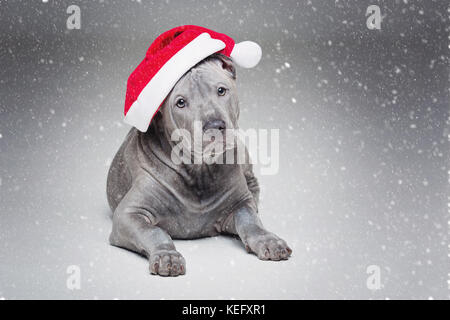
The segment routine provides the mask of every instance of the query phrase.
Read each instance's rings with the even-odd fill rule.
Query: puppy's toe
[[[185,270],[184,263],[185,265],[184,259],[182,256],[178,256],[175,255],[171,256],[171,264],[170,275],[173,276],[177,276],[183,274],[184,274]]]
[[[150,260],[150,270],[151,274],[157,274],[159,273],[160,257],[159,255],[151,255]]]

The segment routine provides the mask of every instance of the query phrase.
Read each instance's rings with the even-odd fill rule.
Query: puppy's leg
[[[247,251],[255,253],[260,260],[286,260],[291,255],[292,251],[286,243],[286,242],[274,234],[265,229],[255,211],[249,207],[244,206],[233,213],[233,218],[229,225],[225,227],[225,231],[239,235],[246,248]]]
[[[149,259],[150,265],[150,273],[165,276],[176,276],[184,274],[186,270],[185,261],[182,255],[176,251],[174,244],[170,236],[162,229],[152,223],[152,216],[150,212],[145,209],[139,201],[144,196],[137,192],[136,188],[132,188],[122,200],[114,212],[113,221],[113,228],[110,237],[110,242],[112,245],[128,249],[144,255]]]
[[[260,189],[258,181],[253,172],[252,169],[251,165],[250,165],[248,170],[244,171],[244,175],[246,180],[248,189],[252,193],[253,199],[255,202],[256,206],[258,206]]]

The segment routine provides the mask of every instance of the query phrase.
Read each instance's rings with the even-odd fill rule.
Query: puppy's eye
[[[218,95],[220,96],[224,96],[226,93],[227,89],[226,89],[223,87],[219,87],[217,90]]]
[[[182,98],[181,98],[177,100],[176,105],[176,106],[180,108],[184,108],[186,105],[186,101]]]

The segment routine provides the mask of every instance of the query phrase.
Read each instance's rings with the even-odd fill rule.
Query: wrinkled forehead
[[[231,86],[234,80],[228,75],[224,69],[220,67],[220,65],[211,61],[208,61],[197,66],[186,73],[177,83],[172,91],[172,94],[185,95],[196,92],[200,90],[210,88],[215,86],[219,84]]]

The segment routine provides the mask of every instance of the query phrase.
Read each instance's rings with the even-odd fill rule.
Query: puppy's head
[[[180,79],[167,97],[163,105],[160,109],[161,121],[166,137],[170,138],[173,131],[177,129],[184,129],[194,137],[194,125],[201,126],[201,130],[205,133],[212,130],[218,132],[222,132],[225,136],[225,129],[238,129],[239,108],[236,90],[236,79],[235,68],[231,59],[221,54],[214,54],[202,61],[192,68]]]

